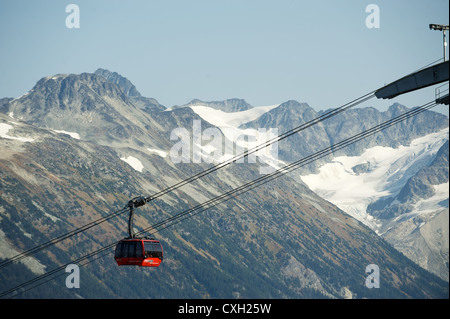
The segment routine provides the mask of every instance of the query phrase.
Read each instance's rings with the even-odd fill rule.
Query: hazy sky
[[[207,101],[241,97],[254,106],[278,104],[291,99],[307,103],[315,109],[336,107],[401,77],[443,56],[442,32],[429,30],[429,23],[449,24],[449,0],[388,0],[345,0],[335,1],[266,0],[112,1],[55,0],[51,1],[12,1],[0,0],[0,97],[17,97],[29,91],[41,77],[62,73],[93,72],[100,67],[115,71],[128,78],[144,96],[155,98],[166,107],[184,104],[195,98]],[[420,105],[434,99],[434,87],[386,101],[371,100],[368,104],[383,110],[395,101],[410,106]],[[80,12],[80,28],[66,27],[66,6],[72,3],[78,5]],[[379,7],[380,28],[367,28],[365,19],[372,13],[365,10],[370,3]]]

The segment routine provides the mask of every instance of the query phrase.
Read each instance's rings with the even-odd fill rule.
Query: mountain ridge
[[[24,298],[118,298],[342,298],[350,293],[355,298],[448,298],[448,288],[443,281],[414,264],[363,224],[321,198],[300,182],[300,173],[294,173],[255,189],[158,233],[164,247],[165,259],[160,267],[151,271],[131,268],[118,268],[110,254],[83,269],[82,287],[74,293],[64,287],[64,281],[43,285],[24,294]],[[206,163],[173,163],[170,158],[145,150],[151,148],[168,151],[174,142],[168,137],[173,129],[183,127],[192,134],[192,122],[202,118],[190,108],[162,109],[147,112],[120,88],[118,84],[98,75],[80,75],[76,82],[67,80],[66,86],[60,86],[63,80],[70,77],[49,77],[27,95],[15,100],[2,99],[0,122],[8,130],[0,139],[1,157],[0,226],[8,246],[22,251],[102,216],[113,207],[122,207],[131,198],[139,194],[153,194],[211,166]],[[142,229],[259,177],[258,166],[250,163],[235,163],[146,205],[137,214],[135,226]],[[104,244],[126,236],[126,217],[97,226],[94,230],[72,238],[34,256],[48,270],[99,248]],[[47,107],[66,112],[72,108],[84,113],[84,121],[91,110],[100,111],[92,119],[96,132],[78,131],[80,140],[53,130],[72,130],[66,123],[85,125],[69,117],[61,117],[43,112]],[[0,286],[2,291],[33,277],[31,272],[13,265],[5,272],[0,272]],[[366,265],[377,263],[382,271],[383,289],[366,288]],[[133,156],[143,163],[144,168],[141,173],[120,158],[124,156]]]
[[[236,98],[232,98],[221,101],[205,101],[198,99],[194,99],[186,104],[179,106],[173,106],[172,109],[179,108],[188,107],[198,105],[202,105],[210,107],[217,110],[223,111],[229,113],[238,112],[248,110],[254,107],[248,103],[243,99]]]

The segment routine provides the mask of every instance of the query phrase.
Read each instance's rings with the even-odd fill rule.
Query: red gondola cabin
[[[163,259],[163,252],[162,247],[159,241],[152,239],[147,239],[134,238],[130,239],[124,239],[119,242],[116,247],[115,254],[115,260],[119,266],[128,265],[140,266],[149,267],[158,267],[161,263]]]

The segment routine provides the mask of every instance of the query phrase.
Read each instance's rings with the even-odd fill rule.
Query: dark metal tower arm
[[[391,83],[376,91],[374,95],[378,98],[386,99],[390,99],[402,94],[444,82],[449,80],[449,60],[444,62],[440,63],[416,72]]]

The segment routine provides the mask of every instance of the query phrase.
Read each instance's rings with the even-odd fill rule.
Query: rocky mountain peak
[[[122,76],[116,72],[112,72],[108,70],[102,68],[98,68],[94,73],[95,74],[101,76],[107,80],[108,81],[116,84],[123,89],[124,94],[128,96],[139,97],[142,95],[140,93],[133,84],[126,78]]]
[[[393,115],[394,116],[402,113],[408,110],[409,109],[405,106],[401,104],[397,103],[393,103],[388,109],[387,111],[388,113]]]

